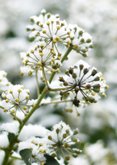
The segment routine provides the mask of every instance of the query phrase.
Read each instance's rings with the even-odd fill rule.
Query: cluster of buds
[[[68,164],[69,161],[71,157],[77,157],[80,152],[79,147],[78,131],[77,129],[75,130],[71,130],[71,128],[63,122],[61,122],[53,126],[52,132],[51,130],[48,134],[47,145],[48,150],[48,154],[53,157],[59,162],[63,162],[64,164]]]
[[[59,59],[60,61],[59,55],[57,56],[47,48],[44,47],[46,47],[45,42],[41,42],[43,41],[37,43],[27,52],[21,53],[21,57],[23,65],[31,69],[28,70],[30,70],[29,75],[33,75],[31,74],[36,71],[41,70],[44,68],[49,72],[56,71],[58,70],[60,66],[60,62]]]
[[[72,94],[73,99],[73,103],[77,108],[80,104],[81,103],[86,103],[84,104],[95,103],[99,99],[100,95],[105,95],[105,91],[107,87],[106,83],[101,73],[97,71],[97,69],[93,67],[91,67],[85,62],[81,60],[81,61],[78,62],[74,67],[70,67],[66,72],[66,77],[60,77],[59,80],[66,89],[66,90],[60,92],[60,93],[63,98],[64,94],[66,96],[70,96],[68,95]]]
[[[32,163],[33,161],[35,165],[36,164],[38,163],[40,165],[45,165],[46,160],[45,156],[46,152],[46,147],[44,138],[37,138],[33,137],[25,141],[19,143],[18,147],[18,151],[20,154],[21,155],[22,155],[22,151],[27,150],[31,150],[31,156],[30,158]]]
[[[93,48],[92,37],[86,32],[81,28],[76,25],[69,25],[70,33],[71,31],[70,38],[67,38],[67,46],[70,47],[70,45],[73,49],[74,50],[79,53],[85,57],[88,55],[88,50],[91,48]]]
[[[59,15],[55,15],[48,13],[44,10],[42,10],[39,16],[34,16],[30,18],[32,24],[27,27],[27,30],[30,32],[29,37],[33,37],[35,41],[34,45],[30,48],[28,52],[24,53],[21,53],[22,62],[25,67],[21,67],[21,74],[24,75],[27,71],[28,75],[32,75],[35,70],[41,70],[43,66],[49,73],[58,71],[61,65],[61,62],[63,58],[63,52],[62,50],[70,48],[72,50],[74,50],[84,56],[87,56],[88,50],[93,47],[92,40],[91,36],[86,32],[82,29],[76,25],[72,25],[67,23],[65,20],[61,20]]]
[[[0,102],[0,106],[3,111],[6,112],[10,113],[11,115],[15,117],[19,117],[17,116],[19,111],[21,111],[25,116],[29,111],[32,106],[33,106],[35,101],[33,100],[29,100],[30,98],[30,94],[29,90],[25,89],[24,88],[22,85],[10,85],[8,89],[7,91],[6,89],[6,91],[2,93],[2,99],[4,99]]]

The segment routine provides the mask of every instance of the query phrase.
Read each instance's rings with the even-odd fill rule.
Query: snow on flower
[[[48,134],[47,142],[48,154],[52,156],[59,161],[64,161],[62,162],[67,163],[71,157],[71,156],[76,157],[77,157],[80,151],[79,147],[78,130],[74,130],[72,131],[70,127],[63,122],[61,120],[61,122],[53,126],[52,132],[51,130]]]
[[[54,53],[47,48],[45,50],[45,44],[47,43],[40,41],[42,42],[35,43],[35,45],[34,45],[30,48],[28,52],[24,53],[26,52],[21,53],[21,57],[23,65],[29,68],[21,68],[21,73],[24,73],[28,71],[28,74],[31,75],[32,75],[32,73],[37,71],[39,70],[43,70],[41,69],[46,68],[46,70],[51,71],[56,71],[60,66],[60,59],[58,54]]]
[[[67,94],[69,95],[71,91],[71,97],[73,97],[73,103],[77,108],[81,102],[88,103],[95,103],[99,99],[100,95],[105,95],[105,91],[107,87],[106,83],[102,75],[102,73],[98,72],[98,70],[94,67],[92,67],[85,62],[81,60],[73,67],[70,67],[66,72],[66,77],[61,77],[60,76],[59,81],[63,83],[61,84],[67,88],[63,91],[61,91],[61,95],[62,97]]]
[[[69,28],[71,33],[70,34],[70,38],[65,39],[67,40],[67,46],[70,47],[71,47],[76,51],[85,57],[88,55],[88,52],[90,48],[94,48],[93,47],[92,37],[86,32],[81,28],[79,26],[72,24],[71,24],[67,27]]]
[[[89,34],[79,27],[78,26],[69,24],[65,21],[60,19],[60,16],[56,14],[57,15],[55,15],[48,13],[44,10],[42,10],[40,15],[31,17],[32,25],[28,26],[26,30],[30,31],[30,35],[29,36],[34,38],[37,41],[43,41],[47,44],[46,45],[45,47],[49,47],[51,53],[58,54],[59,59],[61,57],[61,53],[59,49],[60,44],[65,45],[63,46],[71,47],[78,52],[84,56],[86,56],[89,49],[93,47],[92,40],[91,36]]]
[[[46,149],[45,143],[44,139],[32,137],[33,138],[30,138],[27,140],[19,143],[18,148],[18,152],[21,153],[21,151],[27,149],[31,149],[32,155],[31,161],[35,163],[38,162],[39,165],[44,165],[46,160],[45,156],[44,156]]]
[[[6,75],[7,77],[7,73],[4,71],[0,71],[0,91],[5,91],[11,83],[7,80]]]
[[[30,93],[28,89],[23,89],[25,88],[21,85],[10,85],[8,89],[7,91],[6,89],[6,91],[2,93],[2,96],[3,100],[1,100],[0,105],[4,112],[8,112],[12,115],[13,115],[14,118],[19,116],[17,116],[17,111],[21,111],[25,116],[27,114],[32,106],[34,106],[35,102],[35,100],[29,100],[30,98]]]

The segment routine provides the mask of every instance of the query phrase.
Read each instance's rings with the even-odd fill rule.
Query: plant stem
[[[69,47],[65,53],[62,59],[61,58],[61,63],[62,63],[67,59],[68,55],[72,50],[72,47]],[[56,72],[53,72],[49,80],[50,84],[51,83]]]
[[[35,105],[31,110],[27,116],[25,118],[20,126],[19,133],[20,133],[23,127],[30,117],[38,107],[39,107],[42,100],[44,98],[48,91],[49,90],[45,87],[40,96],[41,97],[38,97],[37,103]]]
[[[37,90],[37,94],[39,97],[40,91],[39,83],[38,76],[38,71],[36,69],[36,78]]]
[[[40,106],[52,104],[64,103],[74,101],[72,100],[57,100],[59,101],[54,101],[46,103],[41,104]]]
[[[47,86],[46,85],[42,92],[40,96],[39,94],[37,101],[35,105],[27,115],[23,121],[20,125],[19,131],[17,136],[16,137],[16,141],[15,139],[14,144],[10,144],[10,145],[5,151],[5,155],[2,165],[8,165],[8,162],[11,152],[12,151],[15,144],[16,142],[17,144],[17,140],[20,133],[22,129],[30,117],[40,105],[40,104],[42,100],[45,96],[47,94],[48,90]],[[70,52],[71,52],[72,48],[70,48],[72,47],[68,48],[61,61],[61,62],[65,62],[63,61],[66,60],[67,57]],[[56,72],[53,72],[50,77],[49,82],[51,82],[52,81],[54,77]]]
[[[49,91],[56,91],[67,90],[71,89],[70,85],[69,87],[65,87],[57,88],[53,88],[49,87]]]
[[[42,68],[42,72],[46,86],[47,86],[48,89],[49,87],[46,75],[44,68],[43,66]]]

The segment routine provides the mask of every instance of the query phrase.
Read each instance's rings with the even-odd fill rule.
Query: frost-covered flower
[[[57,14],[55,15],[48,13],[44,10],[42,10],[40,15],[39,16],[35,16],[31,17],[31,20],[33,24],[27,27],[27,30],[31,32],[30,35],[30,37],[32,37],[37,41],[42,41],[42,40],[46,42],[46,47],[48,44],[51,49],[51,51],[57,52],[59,55],[58,44],[59,43],[60,43],[64,44],[65,40],[70,37],[70,31],[67,27],[67,24],[65,20],[61,20],[59,15]]]
[[[32,76],[34,71],[30,66],[21,66],[20,69],[20,75],[23,76]]]
[[[7,80],[6,75],[7,77],[7,73],[4,71],[0,71],[0,92],[2,89],[2,91],[6,90],[11,83]]]
[[[89,103],[94,103],[99,99],[100,95],[105,95],[105,91],[107,87],[107,86],[104,79],[102,75],[102,73],[98,72],[96,68],[92,67],[85,62],[81,60],[73,67],[70,67],[66,72],[66,77],[61,77],[60,76],[59,81],[63,83],[61,84],[67,88],[63,91],[61,91],[61,96],[68,95],[71,93],[72,96],[70,97],[73,97],[73,103],[75,106],[79,106],[80,102],[88,104]]]
[[[93,47],[92,38],[90,35],[81,28],[76,25],[69,25],[70,33],[71,31],[70,36],[71,37],[67,39],[67,46],[70,47],[71,47],[79,53],[83,55],[85,57],[87,56],[88,52],[89,49]]]
[[[48,134],[47,145],[48,151],[47,151],[49,155],[54,157],[60,164],[64,163],[67,164],[71,157],[77,157],[80,151],[79,148],[79,147],[78,130],[74,130],[72,131],[70,127],[63,122],[59,122],[61,123],[54,125],[52,131],[51,130]]]
[[[89,49],[90,47],[91,49],[93,45],[92,43],[92,39],[90,35],[82,29],[79,27],[75,25],[68,24],[65,20],[61,20],[58,14],[55,15],[48,13],[44,10],[42,10],[40,15],[31,17],[32,25],[28,26],[26,30],[30,31],[30,35],[29,36],[34,38],[37,41],[43,41],[47,44],[46,45],[45,47],[49,47],[50,51],[54,53],[54,54],[58,54],[59,58],[61,57],[60,45],[64,45],[65,46],[70,47],[78,52],[84,56],[86,56]]]
[[[45,142],[43,138],[37,138],[33,137],[25,141],[20,142],[18,145],[18,151],[21,155],[21,152],[25,150],[26,149],[31,149],[31,156],[30,161],[31,165],[33,163],[38,163],[38,165],[44,165],[46,160],[46,159],[44,155],[46,152],[46,147]]]
[[[57,55],[53,52],[49,51],[49,49],[47,48],[43,48],[47,45],[46,44],[45,42],[39,42],[37,43],[29,49],[29,51],[25,53],[21,53],[21,57],[22,61],[23,64],[29,68],[27,68],[28,70],[28,74],[30,75],[34,72],[38,70],[42,70],[42,68],[46,68],[46,70],[51,71],[56,71],[60,66],[60,60],[59,55]],[[26,68],[22,68],[22,71],[25,72],[26,72]]]
[[[19,110],[25,115],[29,112],[30,108],[34,105],[35,101],[36,100],[29,100],[30,98],[30,94],[29,90],[25,89],[24,88],[22,85],[11,85],[10,84],[9,89],[2,93],[2,96],[3,100],[1,100],[0,105],[2,109],[6,112],[8,112],[14,116],[17,116],[17,111],[19,111]]]

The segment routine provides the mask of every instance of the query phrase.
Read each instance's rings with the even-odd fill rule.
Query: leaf
[[[31,165],[31,159],[32,153],[32,149],[23,149],[25,150],[21,150],[20,153],[21,156],[23,160],[26,164],[27,165]]]
[[[8,136],[9,141],[12,145],[16,140],[16,138],[15,134],[11,133],[9,133]]]

